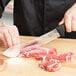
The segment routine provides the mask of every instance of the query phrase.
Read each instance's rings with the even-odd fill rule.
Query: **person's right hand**
[[[12,25],[13,26],[4,26],[0,27],[0,41],[1,39],[4,43],[6,47],[9,47],[19,44],[20,40],[19,42],[19,35],[17,27]]]

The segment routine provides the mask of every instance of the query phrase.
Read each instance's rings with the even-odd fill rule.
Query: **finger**
[[[66,16],[64,21],[65,21],[66,30],[67,32],[71,32],[72,31],[71,28],[71,17],[70,16]]]
[[[17,28],[14,26],[7,26],[9,34],[10,34],[12,42],[12,46],[13,45],[19,44],[19,36]]]
[[[16,44],[19,44],[20,43],[19,34],[18,28],[15,26],[14,25],[13,31],[15,27],[16,37],[17,38],[16,41],[17,39]]]
[[[7,48],[8,46],[8,45],[4,37],[3,33],[0,33],[0,39],[4,44]]]
[[[20,43],[19,34],[18,30],[16,26],[14,26],[13,28],[11,27],[13,31],[14,29],[14,34],[16,34],[15,37],[15,41],[14,45],[19,44]]]
[[[8,47],[11,47],[12,46],[12,42],[11,37],[8,31],[9,30],[3,32],[3,34],[5,39],[5,43],[6,42]]]
[[[59,22],[59,26],[60,25],[64,24],[64,18]]]
[[[74,17],[72,17],[72,27],[71,25],[72,31],[76,31],[76,18]]]

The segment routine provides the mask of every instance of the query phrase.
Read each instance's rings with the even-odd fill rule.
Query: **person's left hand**
[[[66,30],[68,32],[76,31],[76,3],[69,9],[68,10],[65,14],[63,19],[59,22],[59,25],[65,24]]]
[[[10,47],[16,45],[20,43],[19,34],[17,27],[13,25],[7,25],[9,26],[4,26],[0,27],[0,41],[2,41],[8,49]]]

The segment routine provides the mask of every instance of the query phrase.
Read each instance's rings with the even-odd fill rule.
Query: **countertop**
[[[48,72],[42,69],[38,66],[38,61],[34,60],[36,59],[26,58],[8,58],[4,56],[0,55],[0,59],[3,59],[5,63],[2,67],[5,68],[0,72],[0,76],[76,76],[76,63],[71,63],[71,65],[63,65],[61,69],[59,71],[53,72]],[[58,52],[58,54],[63,53],[70,52],[70,51],[75,53],[75,57],[76,55],[76,39],[64,39],[61,38],[54,40],[51,42],[50,42],[47,44],[41,47],[54,48],[56,48]],[[36,37],[21,36],[20,39],[21,39],[21,43],[31,40]],[[4,43],[0,42],[0,53],[4,51],[6,48],[3,44]],[[76,59],[75,60],[76,62]]]

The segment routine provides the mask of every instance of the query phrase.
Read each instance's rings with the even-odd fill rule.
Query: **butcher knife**
[[[39,47],[43,45],[48,43],[49,42],[58,38],[64,36],[65,32],[65,28],[64,27],[66,26],[62,25],[61,26],[57,26],[56,29],[52,29],[54,30],[47,32],[49,33],[43,34],[43,35],[32,40],[18,45],[14,46],[11,47],[5,50],[2,54],[8,57],[17,57],[20,53],[22,49],[22,48],[28,46],[26,47],[30,46],[35,45],[35,47]]]

